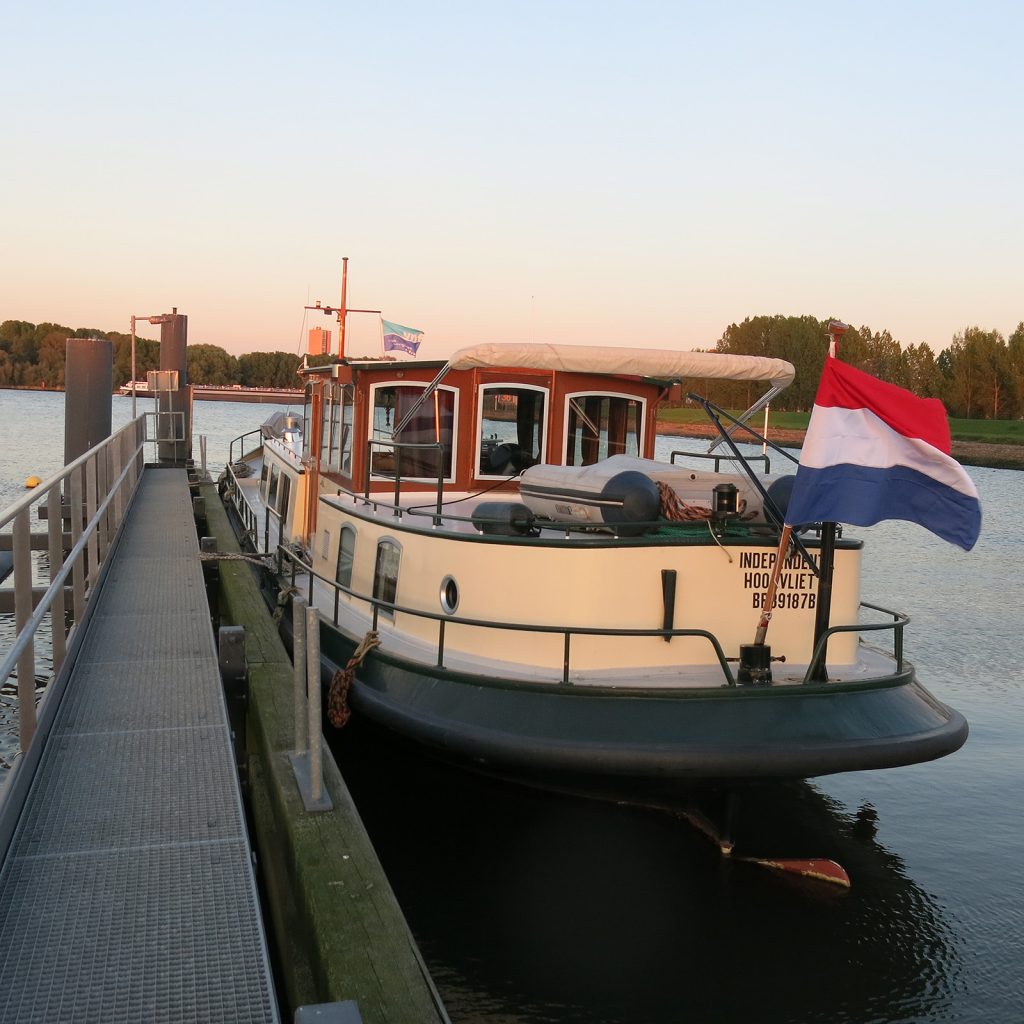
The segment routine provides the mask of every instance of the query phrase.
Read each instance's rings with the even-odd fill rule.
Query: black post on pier
[[[170,314],[161,317],[160,368],[163,379],[156,393],[158,414],[159,436],[168,439],[159,443],[159,459],[161,464],[186,465],[192,457],[191,408],[191,388],[189,384],[187,368],[187,315],[178,314],[176,306]],[[177,373],[176,387],[165,387],[165,370]]]
[[[68,465],[91,448],[110,437],[112,428],[113,346],[109,340],[90,338],[69,338],[66,343],[65,394],[65,430],[64,465]]]

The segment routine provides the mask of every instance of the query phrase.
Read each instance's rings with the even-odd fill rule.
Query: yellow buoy
[[[40,477],[32,475],[27,478],[25,482],[25,486],[28,490],[36,487],[42,482]]]

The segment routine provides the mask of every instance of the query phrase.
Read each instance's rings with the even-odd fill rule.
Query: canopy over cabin
[[[763,382],[767,390],[755,407],[761,407],[794,379],[793,365],[779,359],[718,353],[539,344],[479,344],[457,350],[446,362],[347,358],[331,366],[305,368],[304,457],[320,474],[348,490],[390,490],[399,475],[404,489],[435,488],[440,479],[452,491],[513,487],[517,473],[536,463],[587,466],[618,453],[653,458],[656,408],[681,381],[706,379]]]

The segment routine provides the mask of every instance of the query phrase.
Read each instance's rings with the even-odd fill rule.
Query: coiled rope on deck
[[[368,653],[380,644],[379,636],[376,630],[370,630],[365,635],[344,668],[335,672],[329,688],[327,707],[327,717],[333,727],[342,728],[351,718],[351,709],[348,704],[348,694],[357,669],[362,663]]]

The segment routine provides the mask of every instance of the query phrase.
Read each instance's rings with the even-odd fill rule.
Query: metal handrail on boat
[[[849,632],[885,631],[892,630],[894,643],[893,657],[896,663],[897,674],[902,673],[904,661],[903,656],[903,632],[910,619],[906,614],[890,610],[877,605],[862,601],[859,607],[893,616],[893,622],[865,623],[832,626],[823,631],[815,646],[802,683],[807,684],[817,681],[814,677],[819,665],[824,662],[824,655],[829,638],[835,634]]]
[[[18,685],[20,749],[25,751],[37,727],[35,635],[48,613],[52,628],[52,672],[56,675],[65,659],[68,639],[81,621],[90,596],[141,475],[141,458],[146,441],[144,413],[47,479],[0,514],[0,530],[12,524],[12,539],[16,632],[14,642],[0,663],[0,686],[17,670]],[[33,588],[33,536],[31,532],[31,510],[34,504],[41,514],[45,498],[47,528],[45,549],[48,553],[50,584],[45,590]],[[66,596],[70,596],[73,624],[66,633]],[[64,533],[65,518],[70,523],[70,536]],[[70,577],[70,595],[64,591]]]
[[[713,647],[727,687],[735,687],[737,683],[720,642],[711,631],[700,629],[635,629],[532,624],[528,623],[474,619],[416,609],[360,593],[316,572],[295,550],[279,545],[277,551],[278,578],[283,578],[283,560],[290,562],[290,586],[298,593],[296,583],[299,569],[308,579],[306,601],[314,607],[314,585],[317,580],[334,591],[332,626],[339,627],[340,594],[344,593],[371,606],[373,610],[371,628],[377,630],[380,610],[405,614],[439,623],[436,668],[444,668],[444,643],[445,629],[448,624],[473,627],[548,634],[560,634],[565,638],[561,685],[569,685],[571,640],[573,636],[656,637],[667,639],[678,637],[706,638]],[[910,621],[907,615],[866,602],[860,602],[859,607],[893,616],[892,622],[846,624],[833,626],[824,632],[816,645],[801,685],[810,685],[821,681],[812,677],[815,665],[822,656],[830,635],[847,632],[894,631],[894,657],[897,675],[903,671],[903,629]]]
[[[770,461],[767,454],[746,456],[740,456],[702,452],[696,452],[684,450],[674,450],[669,453],[671,465],[677,465],[676,456],[714,461],[714,473],[720,472],[720,464],[723,460],[731,462],[763,462],[765,475],[770,474]]]
[[[339,596],[342,592],[372,607],[372,629],[377,630],[379,613],[383,609],[392,613],[400,613],[437,622],[439,627],[436,668],[444,668],[444,640],[445,628],[447,624],[522,632],[561,634],[564,638],[562,684],[569,685],[571,637],[575,635],[621,637],[697,637],[707,639],[714,649],[727,686],[735,686],[736,682],[720,643],[715,635],[704,629],[632,629],[533,624],[516,622],[475,619],[411,608],[358,592],[318,573],[292,549],[279,544],[277,553],[280,577],[283,572],[282,562],[286,559],[290,564],[290,586],[297,592],[296,582],[299,568],[308,576],[308,593],[306,598],[310,606],[315,606],[313,590],[316,579],[335,592],[332,625],[338,626]]]
[[[229,447],[229,465],[233,465],[234,463],[243,459],[249,454],[259,449],[263,444],[264,440],[262,432],[262,428],[258,428],[247,432],[232,440]],[[246,439],[254,436],[259,439],[259,443],[252,448],[247,453],[245,445]],[[238,446],[238,456],[235,455],[236,443]]]
[[[443,461],[444,447],[440,442],[426,443],[411,443],[380,439],[369,439],[367,443],[366,456],[367,471],[364,492],[364,500],[370,501],[370,482],[373,475],[372,458],[374,446],[387,447],[393,450],[395,459],[394,478],[395,482],[393,507],[395,516],[401,518],[403,510],[400,505],[401,487],[402,480],[400,466],[403,451],[428,450],[437,452],[436,509],[433,515],[435,525],[439,524],[442,514],[444,482],[445,478]],[[410,479],[423,480],[423,476]],[[378,472],[377,477],[385,475]]]

